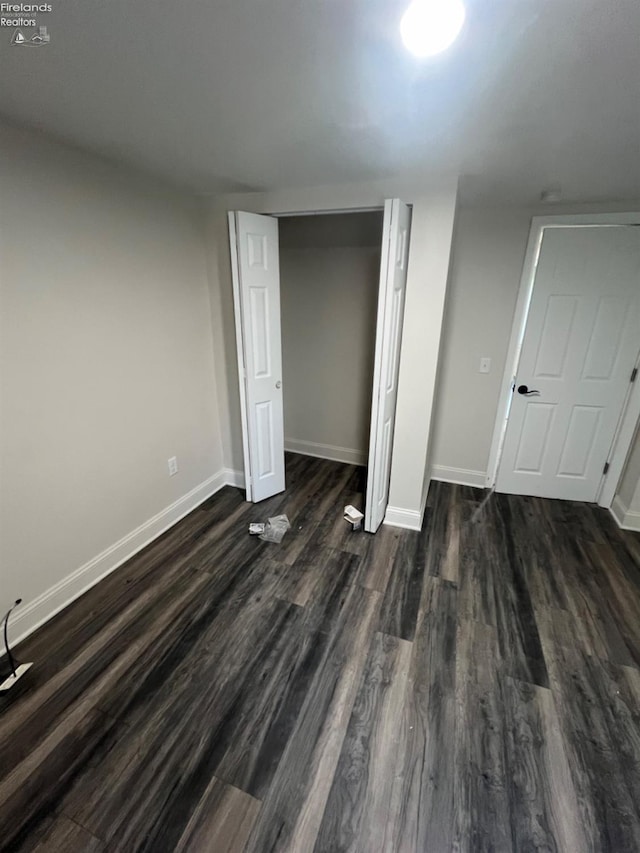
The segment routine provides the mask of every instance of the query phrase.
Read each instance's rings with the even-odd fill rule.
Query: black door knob
[[[520,385],[517,389],[518,393],[522,395],[538,395],[541,393],[537,390],[529,390],[527,385]]]

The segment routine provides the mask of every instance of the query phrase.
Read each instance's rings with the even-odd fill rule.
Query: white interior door
[[[640,227],[546,227],[542,242],[496,485],[497,491],[587,501],[595,501],[640,347]]]
[[[285,487],[282,370],[280,315],[280,291],[278,237],[278,224],[276,218],[244,212],[229,214],[232,265],[243,427],[243,440],[247,499],[257,502],[283,491]]]
[[[381,524],[387,507],[397,392],[397,386],[406,285],[411,213],[409,207],[398,199],[385,201],[377,321],[373,387],[365,511],[365,531],[375,532]]]

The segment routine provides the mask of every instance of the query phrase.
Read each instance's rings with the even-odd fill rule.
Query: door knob
[[[527,385],[520,385],[517,389],[518,393],[522,395],[529,395],[527,396],[536,395],[540,395],[540,392],[537,390],[529,390]]]
[[[282,382],[281,381],[277,381],[276,384],[276,388],[279,389],[281,388],[282,384]]]

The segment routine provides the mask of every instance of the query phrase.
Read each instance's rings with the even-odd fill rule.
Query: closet
[[[385,199],[383,210],[324,213],[264,215],[246,211],[228,211],[247,501],[257,502],[285,490],[284,449],[368,466],[364,528],[375,533],[384,518],[388,500],[399,365],[408,264],[411,209],[399,199]]]
[[[282,217],[279,221],[280,291],[285,450],[360,465],[366,465],[370,426],[383,217],[382,211]]]

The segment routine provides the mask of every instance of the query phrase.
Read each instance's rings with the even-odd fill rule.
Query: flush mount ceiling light
[[[465,19],[465,8],[461,0],[414,0],[403,15],[400,24],[400,31],[405,46],[411,53],[420,58],[432,56],[442,52],[450,46],[459,34]]]

